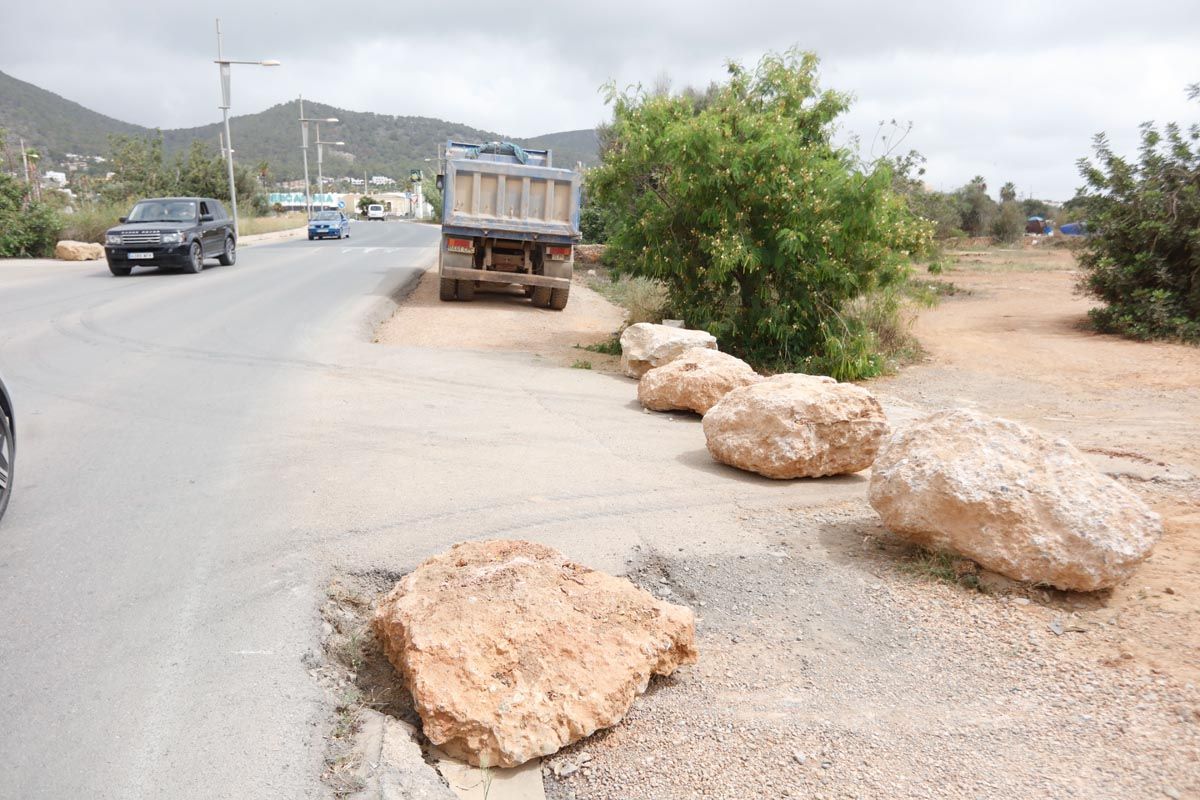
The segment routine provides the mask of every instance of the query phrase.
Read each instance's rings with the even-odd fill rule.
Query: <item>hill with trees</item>
[[[305,100],[306,117],[337,117],[340,123],[321,127],[322,139],[346,141],[345,147],[325,147],[325,175],[335,177],[383,174],[401,180],[411,169],[432,168],[438,145],[449,139],[473,141],[513,140],[524,146],[555,149],[555,165],[572,167],[578,160],[590,165],[597,161],[598,141],[594,129],[549,134],[529,139],[519,139],[457,123],[422,116],[398,116],[354,111]],[[154,136],[155,130],[113,119],[36,86],[0,72],[0,128],[8,130],[10,140],[20,135],[50,163],[60,162],[66,153],[109,156],[111,135]],[[302,176],[298,101],[292,100],[257,113],[231,117],[231,129],[238,160],[245,164],[268,163],[271,181]],[[215,122],[205,126],[161,131],[167,156],[186,152],[196,140],[218,147],[221,123]],[[310,171],[316,175],[315,152],[310,150]]]

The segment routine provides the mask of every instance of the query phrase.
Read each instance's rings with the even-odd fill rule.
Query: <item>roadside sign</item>
[[[338,208],[343,210],[346,206],[344,200],[339,200],[338,203]]]

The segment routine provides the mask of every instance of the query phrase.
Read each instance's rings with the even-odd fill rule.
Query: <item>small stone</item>
[[[807,756],[803,753],[799,751],[794,751],[793,756],[794,760],[801,765],[805,764],[807,760]]]
[[[1057,636],[1063,635],[1064,629],[1062,622],[1055,618],[1048,626],[1049,630]]]
[[[563,778],[569,777],[578,771],[578,766],[574,764],[568,763],[561,768],[558,774],[558,777]]]
[[[1021,597],[1012,598],[1012,602],[1017,605],[1026,606],[1030,605],[1031,602],[1029,598]]]
[[[1172,800],[1180,800],[1181,796],[1180,792],[1172,787],[1166,787],[1163,791],[1164,795]]]

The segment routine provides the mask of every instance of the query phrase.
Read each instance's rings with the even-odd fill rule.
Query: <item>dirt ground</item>
[[[581,278],[574,281],[567,307],[561,311],[533,308],[519,288],[498,285],[493,289],[478,289],[475,300],[468,303],[444,302],[439,299],[436,268],[424,275],[411,295],[402,303],[394,316],[377,330],[377,340],[385,344],[446,349],[501,350],[530,352],[566,366],[587,362],[594,368],[611,365],[617,359],[580,348],[608,341],[621,328],[625,317],[624,312],[587,287]]]
[[[1174,344],[1137,342],[1089,332],[1084,323],[1092,301],[1075,293],[1074,259],[1067,250],[993,251],[960,255],[957,267],[943,277],[964,291],[919,316],[915,331],[929,355],[927,362],[906,369],[894,377],[873,382],[874,390],[920,407],[970,406],[1061,434],[1095,458],[1097,465],[1138,491],[1163,517],[1167,534],[1137,575],[1102,600],[1091,600],[1121,618],[1120,651],[1187,680],[1200,679],[1200,348]]]
[[[865,500],[865,479],[861,498],[814,504],[803,481],[791,493],[766,503],[753,492],[762,480],[731,470],[728,497],[738,521],[736,540],[713,541],[712,528],[696,518],[692,547],[634,546],[624,572],[646,590],[696,610],[701,661],[655,682],[620,724],[543,760],[546,795],[554,800],[783,797],[842,798],[1200,798],[1200,442],[1200,349],[1096,336],[1082,327],[1089,301],[1074,295],[1073,261],[1068,251],[987,251],[957,255],[955,266],[940,278],[964,290],[921,314],[915,330],[929,357],[895,376],[870,382],[896,423],[932,408],[967,405],[1062,434],[1094,458],[1098,466],[1139,493],[1165,518],[1167,535],[1135,577],[1111,593],[1077,594],[1014,584],[976,571],[968,562],[938,562],[887,533]],[[495,297],[476,308],[438,302],[428,276],[379,338],[389,343],[534,352],[570,365],[577,344],[606,339],[621,321],[603,299],[573,289],[574,316],[537,312]],[[385,695],[393,684],[364,623],[370,597],[381,585],[369,575],[341,577],[361,598],[332,606],[330,651],[357,665],[351,679],[371,704],[397,704],[391,713],[411,715],[401,699]],[[662,425],[698,425],[695,416],[663,414]],[[663,470],[679,466],[664,453]]]

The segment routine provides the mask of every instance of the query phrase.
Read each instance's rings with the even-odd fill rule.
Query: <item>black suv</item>
[[[205,258],[216,257],[222,265],[230,266],[236,262],[236,236],[232,220],[221,203],[213,198],[183,197],[139,200],[128,216],[120,219],[121,224],[106,232],[105,247],[108,264],[113,276],[128,276],[134,266],[162,266],[181,267],[188,272],[200,273]]]

